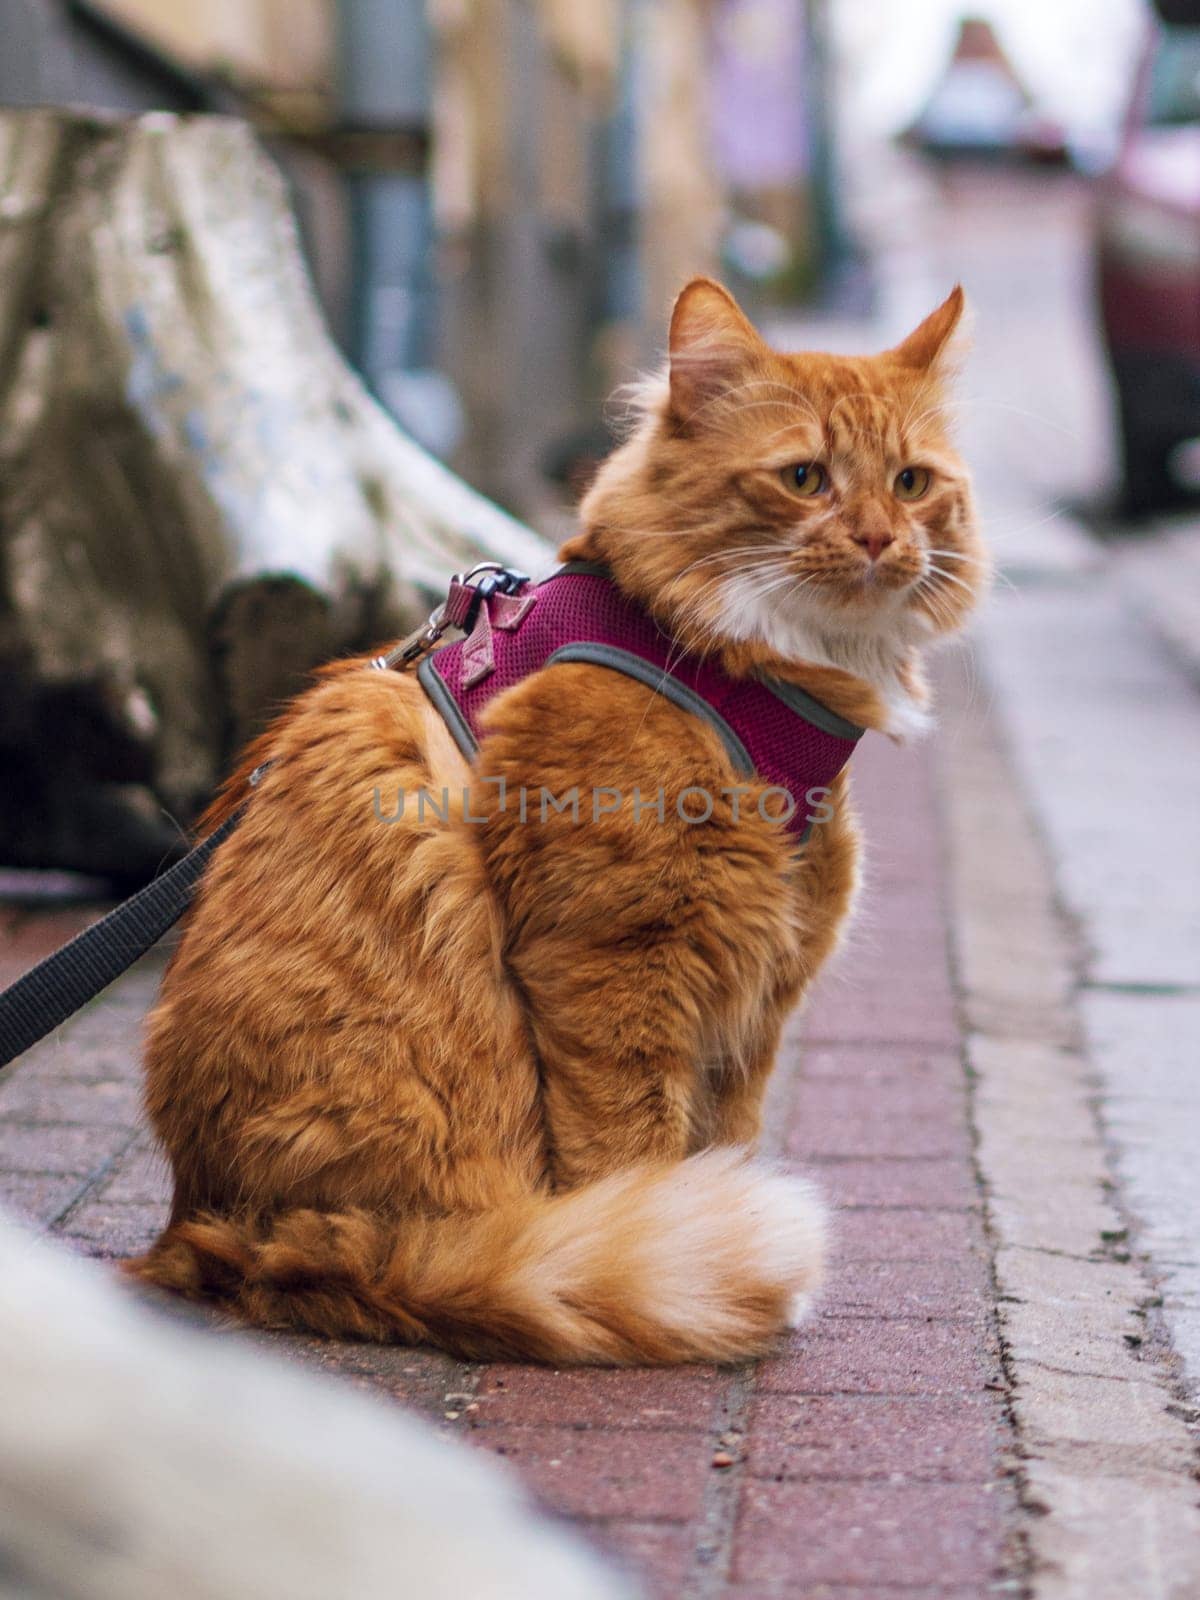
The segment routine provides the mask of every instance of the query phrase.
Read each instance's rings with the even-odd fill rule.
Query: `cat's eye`
[[[898,474],[894,483],[894,492],[897,498],[904,501],[914,501],[920,499],[927,491],[931,482],[931,474],[928,469],[920,467],[907,467]]]
[[[822,492],[827,485],[827,475],[824,468],[815,463],[799,463],[783,469],[782,475],[785,485],[794,493],[804,497],[812,497]]]

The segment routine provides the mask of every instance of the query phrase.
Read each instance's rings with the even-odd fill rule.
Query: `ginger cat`
[[[739,1359],[764,1351],[820,1281],[823,1209],[808,1185],[753,1162],[762,1096],[784,1019],[836,945],[855,895],[858,841],[844,773],[834,783],[829,813],[802,843],[756,809],[753,779],[741,791],[727,749],[707,722],[634,679],[582,661],[544,666],[489,704],[481,747],[469,765],[412,672],[377,672],[356,660],[329,667],[256,743],[206,820],[211,829],[249,798],[243,819],[212,861],[147,1028],[147,1107],[175,1172],[171,1222],[134,1274],[187,1295],[213,1297],[256,1324],[383,1340],[428,1341],[464,1356],[612,1363]],[[600,470],[563,557],[599,562],[681,647],[709,653],[735,678],[768,671],[856,724],[903,737],[926,722],[921,649],[962,624],[987,581],[966,472],[948,438],[945,397],[960,289],[896,349],[863,359],[771,351],[720,286],[697,278],[676,301],[666,374],[644,385],[636,428]],[[631,806],[581,821],[502,806],[499,778],[516,790],[708,791],[717,804],[701,825]],[[420,789],[452,796],[449,820],[411,803]],[[382,826],[377,797],[408,796],[404,814]],[[253,791],[247,774],[272,763]]]

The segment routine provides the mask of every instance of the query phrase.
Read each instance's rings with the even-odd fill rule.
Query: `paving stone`
[[[172,1186],[169,1166],[164,1156],[156,1149],[136,1145],[119,1159],[111,1176],[104,1183],[100,1192],[105,1200],[111,1201],[167,1204],[171,1196]]]
[[[1023,1184],[1013,1194],[993,1184],[988,1199],[988,1220],[995,1237],[1005,1245],[1029,1250],[1062,1251],[1084,1257],[1097,1253],[1111,1245],[1121,1226],[1112,1206],[1094,1183],[1045,1176],[1039,1185]]]
[[[991,1281],[983,1262],[966,1258],[938,1262],[903,1260],[837,1262],[821,1292],[820,1306],[825,1317],[855,1316],[896,1318],[934,1317],[940,1321],[978,1324],[989,1319],[992,1309]]]
[[[788,1396],[761,1393],[753,1402],[746,1451],[746,1471],[753,1477],[790,1480],[829,1479],[844,1481],[873,1479],[989,1482],[997,1475],[1001,1442],[1006,1437],[999,1396],[938,1398],[879,1396]]]
[[[450,1420],[466,1429],[472,1423],[476,1372],[443,1352],[400,1345],[380,1345],[251,1333],[268,1348],[281,1348],[291,1359],[371,1393],[383,1394],[442,1425]]]
[[[949,1048],[958,1042],[958,1030],[953,1014],[951,992],[942,982],[932,981],[924,988],[891,998],[857,988],[853,993],[836,993],[827,987],[815,996],[807,1013],[807,1035],[813,1041],[828,1042],[893,1044],[905,1048],[915,1044]]]
[[[762,1392],[817,1395],[822,1393],[922,1395],[976,1394],[1000,1377],[996,1358],[973,1326],[927,1318],[868,1320],[821,1318],[795,1335],[787,1352],[767,1359],[759,1372],[758,1387]]]
[[[790,1121],[793,1128],[799,1129],[826,1124],[873,1124],[880,1119],[906,1128],[916,1122],[936,1121],[952,1127],[961,1140],[965,1132],[966,1106],[965,1083],[950,1084],[927,1077],[891,1078],[880,1081],[843,1080],[830,1077],[810,1078],[805,1075],[794,1097]]]
[[[1200,969],[1200,918],[1197,914],[1196,816],[1200,805],[1200,767],[1179,754],[1195,745],[1196,710],[1195,688],[1162,651],[1150,645],[1117,580],[1106,574],[1074,586],[1068,601],[1052,587],[1022,593],[1020,606],[1002,598],[985,619],[982,635],[1005,692],[1006,713],[1017,770],[1037,804],[1039,820],[1052,846],[1064,901],[1086,919],[1090,978],[1112,985],[1191,985]],[[1147,799],[1139,826],[1130,828],[1130,773]]]
[[[46,1079],[87,1083],[137,1078],[139,1057],[138,1027],[131,1026],[118,1037],[105,1040],[88,1037],[82,1044],[62,1040],[57,1035],[39,1044],[29,1054],[30,1065],[36,1060],[37,1069]]]
[[[48,1228],[65,1208],[78,1196],[83,1181],[78,1176],[57,1174],[15,1174],[7,1171],[0,1178],[0,1205],[18,1219],[42,1229]]]
[[[110,1257],[125,1257],[142,1253],[151,1245],[167,1219],[162,1206],[142,1203],[116,1203],[104,1201],[90,1201],[71,1214],[62,1231],[73,1240],[88,1245],[94,1254]]]
[[[1193,1462],[1187,1439],[1168,1434],[1162,1426],[1172,1395],[1151,1368],[1144,1379],[1116,1380],[1108,1374],[1075,1373],[1025,1360],[1016,1401],[1023,1421],[1023,1435],[1036,1453],[1054,1443],[1113,1447],[1108,1454],[1115,1467],[1117,1454],[1129,1452],[1128,1468],[1136,1473],[1139,1462],[1156,1452],[1162,1465],[1185,1471]]]
[[[954,1091],[965,1088],[965,1071],[959,1052],[918,1045],[860,1045],[832,1044],[804,1039],[803,1080],[805,1084],[827,1078],[861,1089],[900,1084],[924,1087],[930,1083]]]
[[[932,1097],[918,1102],[924,1110],[905,1109],[909,1102],[905,1092],[864,1094],[824,1080],[819,1084],[804,1084],[789,1119],[786,1153],[798,1158],[817,1157],[950,1157],[963,1154],[965,1139],[964,1109],[951,1098]]]
[[[1139,1312],[1149,1290],[1134,1262],[1074,1258],[1064,1253],[1003,1248],[996,1255],[997,1284],[1001,1292],[1000,1312],[1006,1343],[1015,1362],[1030,1362],[1040,1377],[1041,1370],[1094,1376],[1120,1384],[1135,1384],[1147,1374],[1137,1360],[1136,1351],[1143,1341],[1147,1326]]]
[[[964,1209],[979,1208],[979,1194],[966,1148],[958,1153],[939,1157],[868,1157],[833,1159],[819,1152],[806,1159],[806,1168],[835,1206],[865,1208],[912,1207]]]
[[[1132,1331],[1127,1323],[1139,1293],[1145,1290],[1139,1274],[1129,1261],[1075,1258],[1067,1253],[1004,1247],[996,1252],[995,1265],[998,1283],[1006,1297],[1071,1310],[1074,1316],[1078,1307],[1086,1307],[1094,1318],[1118,1332]]]
[[[1048,1041],[1006,1038],[992,1039],[983,1036],[970,1039],[970,1058],[975,1077],[974,1099],[977,1106],[987,1106],[989,1110],[1024,1109],[1031,1099],[1054,1114],[1072,1115],[1081,1094],[1093,1089],[1093,1081],[1085,1061],[1076,1050],[1061,1048]]]
[[[582,1431],[570,1428],[541,1426],[495,1426],[478,1428],[467,1435],[475,1445],[506,1459],[547,1505],[563,1514],[593,1518],[631,1518],[683,1522],[701,1513],[706,1482],[713,1470],[707,1450],[680,1449],[678,1434],[611,1430]]]
[[[1058,1031],[1024,1040],[998,1030],[992,1040],[971,1039],[980,1163],[991,1188],[990,1221],[1002,1245],[996,1256],[1002,1317],[1015,1384],[1011,1398],[1024,1448],[1022,1467],[1030,1502],[1042,1511],[1025,1525],[1039,1600],[1127,1600],[1187,1600],[1200,1590],[1200,1531],[1194,1485],[1194,1447],[1153,1350],[1131,1344],[1140,1322],[1132,1313],[1150,1290],[1133,1261],[1090,1260],[1095,1243],[1120,1248],[1125,1226],[1109,1196],[1111,1166],[1095,1122],[1095,1078],[1076,1050],[1047,1051],[1047,1038],[1066,1037],[1073,1029],[1060,1023]],[[966,930],[991,920],[994,879],[1024,885],[1042,901],[1040,916],[1029,921],[1032,958],[1062,972],[1073,952],[1054,916],[1044,863],[1012,847],[1014,795],[991,733],[970,719],[960,719],[962,737],[952,745],[949,821],[957,857],[975,864],[965,890],[959,882],[958,923]],[[985,794],[1007,805],[1009,828],[993,832],[994,850],[976,850],[976,801]],[[1118,871],[1125,852],[1123,830],[1095,873]],[[1058,821],[1072,829],[1091,812],[1080,794]],[[1154,924],[1159,940],[1171,935],[1156,913],[1141,909],[1129,924]],[[989,982],[987,958],[965,968],[969,982]],[[1112,725],[1091,730],[1130,759]],[[1060,607],[1060,620],[1070,627],[1070,609]]]
[[[1034,1388],[1040,1388],[1043,1369],[1069,1375],[1090,1376],[1119,1383],[1135,1379],[1142,1368],[1133,1356],[1146,1339],[1147,1325],[1130,1307],[1121,1310],[1059,1306],[1003,1300],[998,1310],[1004,1344],[1011,1361],[1018,1367],[1027,1362],[1039,1375]]]
[[[30,1073],[19,1073],[0,1087],[0,1117],[5,1123],[109,1126],[132,1129],[142,1120],[140,1085],[132,1080],[100,1080],[84,1083],[54,1078],[47,1079]]]
[[[785,1578],[775,1582],[734,1583],[722,1589],[722,1600],[985,1600],[994,1593],[998,1597],[1016,1592],[1009,1585],[999,1583],[981,1590],[975,1586],[967,1587],[935,1585],[898,1585],[874,1583],[868,1587],[838,1583],[808,1583],[800,1597],[791,1579]]]
[[[0,1123],[0,1173],[42,1173],[84,1176],[101,1168],[122,1146],[129,1136],[126,1130],[107,1127],[83,1127],[59,1124],[28,1126]]]
[[[584,1530],[597,1547],[627,1569],[647,1600],[678,1600],[684,1589],[692,1559],[695,1536],[691,1527],[683,1524],[650,1522],[633,1520],[615,1520],[607,1522],[587,1525]]]
[[[918,933],[925,937],[932,936],[946,943],[946,917],[936,887],[930,880],[918,877],[908,884],[889,883],[885,886],[869,880],[859,901],[847,946],[851,954],[861,949],[874,949],[890,940],[907,939]]]
[[[1200,1593],[1200,1517],[1192,1474],[1141,1473],[1141,1493],[1130,1493],[1129,1479],[1121,1473],[1079,1472],[1070,1458],[1060,1461],[1033,1457],[1026,1466],[1031,1497],[1047,1511],[1037,1522],[1039,1555],[1046,1565],[1046,1574],[1038,1589],[1045,1600],[1072,1600],[1082,1595],[1091,1600],[1189,1600]]]
[[[914,1485],[779,1483],[753,1480],[748,1484],[735,1535],[733,1576],[738,1580],[790,1581],[806,1596],[815,1583],[910,1585],[975,1584],[995,1567],[1001,1554],[995,1503],[987,1487],[943,1483]]]
[[[887,1211],[859,1210],[843,1211],[838,1215],[835,1226],[835,1252],[838,1260],[860,1262],[938,1261],[968,1257],[981,1248],[981,1229],[977,1218],[967,1211],[899,1207]]]
[[[1177,1314],[1200,1306],[1200,1176],[1197,1171],[1196,1140],[1200,1122],[1200,1089],[1195,1068],[1200,1044],[1200,994],[1166,996],[1092,993],[1084,997],[1083,1007],[1089,1040],[1107,1088],[1104,1126],[1119,1148],[1118,1168],[1130,1209],[1138,1220],[1138,1246],[1152,1256],[1164,1278],[1166,1312],[1176,1350],[1182,1355],[1193,1393],[1200,1394],[1200,1347],[1194,1318]]]
[[[821,986],[832,995],[843,995],[852,1003],[861,990],[876,993],[890,1000],[916,990],[948,995],[946,926],[934,920],[897,930],[887,929],[880,920],[869,915],[862,921],[855,921],[840,959]],[[924,886],[929,910],[937,908],[937,896]],[[885,890],[880,908],[886,908],[890,898]]]
[[[665,1429],[704,1430],[711,1426],[714,1406],[727,1388],[727,1380],[711,1368],[606,1370],[592,1369],[558,1371],[525,1367],[500,1365],[484,1369],[476,1398],[479,1408],[476,1421],[487,1426],[494,1423],[561,1424],[661,1430]]]

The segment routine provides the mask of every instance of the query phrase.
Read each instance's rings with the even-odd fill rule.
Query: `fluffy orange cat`
[[[215,855],[148,1024],[148,1112],[175,1171],[174,1207],[164,1235],[130,1270],[159,1286],[220,1300],[254,1323],[383,1340],[428,1341],[468,1357],[528,1357],[556,1363],[729,1361],[763,1351],[819,1283],[823,1209],[808,1185],[753,1161],[762,1097],[784,1019],[836,945],[855,895],[858,841],[844,773],[803,844],[755,804],[763,787],[739,776],[711,723],[633,678],[581,661],[547,665],[491,701],[479,750],[469,764],[415,675],[352,661],[333,666],[258,741],[206,820],[212,828],[250,796],[242,822]],[[735,679],[764,674],[801,688],[847,721],[902,737],[926,721],[921,649],[962,624],[986,576],[966,472],[948,437],[944,388],[963,297],[958,289],[904,343],[872,359],[771,351],[720,286],[699,278],[676,301],[667,373],[644,388],[636,429],[600,469],[563,558],[599,563],[679,647],[712,657]],[[502,799],[517,791],[707,792],[716,806],[701,824],[623,804],[595,819],[519,813]],[[377,796],[458,796],[381,824]]]

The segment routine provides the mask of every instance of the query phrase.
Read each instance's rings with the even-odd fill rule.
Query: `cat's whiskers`
[[[710,575],[679,609],[678,616],[687,628],[695,630],[715,642],[719,642],[721,636],[717,623],[720,613],[720,606],[712,607],[709,603],[714,593],[720,593],[730,581],[740,576],[747,582],[752,582],[755,576],[755,569],[748,564],[743,564],[738,572],[720,571]]]
[[[939,590],[928,575],[918,581],[913,592],[941,626],[949,628],[955,626],[958,619],[945,592]]]
[[[720,607],[711,608],[708,602],[710,594],[733,575],[728,570],[720,570],[705,578],[693,592],[679,601],[670,603],[674,628],[675,638],[668,653],[666,668],[668,672],[678,655],[684,653],[694,639],[702,648],[706,643],[719,644],[721,636],[715,622],[720,613]],[[680,580],[678,578],[668,589],[674,589]],[[743,563],[743,571],[748,567],[749,563]]]
[[[819,574],[799,579],[785,563],[787,552],[782,550],[751,562],[741,561],[735,571],[720,571],[706,579],[700,587],[675,613],[683,629],[718,644],[728,638],[728,630],[721,625],[722,617],[729,613],[730,602],[711,604],[714,591],[727,597],[730,589],[734,590],[734,604],[764,603],[782,589],[798,590],[815,581]]]
[[[940,400],[933,405],[927,408],[914,423],[913,416],[916,407],[927,395],[927,391],[916,389],[903,417],[900,422],[899,431],[901,438],[906,438],[909,428],[918,426],[925,417],[936,414],[941,408]]]
[[[965,552],[948,550],[943,548],[931,547],[926,552],[927,556],[942,557],[966,562],[970,564],[986,568],[990,566],[990,562],[971,555]]]
[[[684,578],[694,570],[720,560],[737,559],[769,554],[768,548],[762,543],[754,545],[747,545],[728,547],[706,554],[691,563],[672,581],[671,588],[675,587]]]
[[[691,563],[668,585],[664,592],[668,597],[698,568],[718,562],[740,563],[743,569],[753,570],[760,565],[772,562],[775,558],[758,547],[742,546],[711,552]],[[702,602],[707,590],[727,575],[723,570],[703,581],[698,590],[678,604],[671,603],[677,621],[703,633],[708,627],[708,618],[703,614]],[[747,553],[756,559],[744,559]]]
[[[674,642],[672,648],[682,652],[687,648],[685,641],[689,633],[698,634],[702,639],[709,636],[716,643],[719,637],[714,629],[705,604],[709,591],[729,578],[729,573],[717,572],[704,579],[693,593],[670,607],[678,638]],[[669,652],[667,664],[668,671],[673,658]]]
[[[819,580],[821,574],[811,574],[805,577],[799,578],[789,569],[770,578],[770,581],[758,585],[758,598],[765,600],[781,590],[796,592]]]
[[[761,574],[741,572],[728,575],[724,603],[719,609],[718,620],[741,615],[750,607],[766,605],[781,591],[786,591],[786,598],[791,599],[823,576],[820,572],[798,577],[789,569],[778,568],[775,572]],[[727,619],[720,630],[727,638],[732,630],[734,637],[757,637],[771,648],[778,648],[768,629],[760,625],[753,627],[749,633],[730,628]]]
[[[946,582],[953,583],[969,594],[973,596],[975,592],[975,587],[956,575],[946,571],[935,563],[930,563],[927,570],[927,576],[934,576]]]
[[[1056,508],[1037,518],[1020,520],[1014,519],[998,524],[996,516],[989,518],[989,531],[991,543],[995,544],[1006,538],[1031,532],[1061,520],[1063,513]]]
[[[1017,586],[1008,575],[998,569],[990,558],[980,558],[964,552],[933,548],[925,552],[927,556],[940,559],[956,560],[978,569],[981,576],[980,588],[984,589],[993,582],[1016,592]],[[979,592],[975,588],[971,592]]]

